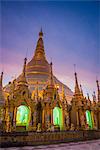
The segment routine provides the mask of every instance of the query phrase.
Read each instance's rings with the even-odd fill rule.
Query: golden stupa
[[[37,86],[40,91],[44,89],[47,84],[50,77],[50,65],[47,60],[46,57],[44,48],[43,35],[42,28],[41,31],[39,33],[39,39],[38,39],[36,47],[34,56],[33,57],[29,63],[27,65],[26,69],[26,73],[27,83],[28,81],[30,91],[34,93]],[[60,93],[62,93],[62,87],[65,89],[65,92],[68,100],[71,100],[73,93],[67,86],[62,83],[54,76],[54,80],[55,84],[59,86],[59,91],[61,91]]]
[[[47,60],[46,58],[43,39],[43,35],[42,28],[40,32],[39,31],[39,36],[36,47],[34,55],[32,59],[28,63],[26,66],[26,78],[30,92],[31,92],[32,96],[34,96],[36,92],[37,88],[38,88],[40,94],[41,94],[42,94],[43,88],[44,90],[47,85],[49,81],[50,77],[50,65]],[[70,88],[61,82],[53,75],[53,78],[55,85],[59,87],[59,92],[62,97],[63,92],[64,92],[68,101],[70,101],[72,99],[73,93]],[[9,93],[12,82],[8,82],[11,84],[6,85],[6,88],[5,86],[4,91],[7,93],[5,94]],[[17,83],[20,79],[22,75],[21,75],[16,79]],[[40,95],[38,95],[40,96],[42,95]]]

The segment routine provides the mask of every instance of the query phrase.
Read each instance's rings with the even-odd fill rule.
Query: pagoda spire
[[[25,75],[26,69],[26,64],[27,58],[25,58],[24,61],[23,70],[21,76],[19,78],[18,85],[23,84],[27,84],[26,77],[26,73]]]
[[[39,39],[38,39],[35,51],[34,57],[33,58],[37,60],[46,59],[45,56],[44,44],[43,39],[43,34],[42,27],[39,33]]]
[[[3,76],[3,72],[2,71],[0,78],[0,86],[2,87]]]
[[[91,105],[91,101],[89,95],[89,93],[87,93],[87,104],[90,106]]]
[[[80,91],[78,83],[77,75],[76,71],[74,75],[75,75],[75,94],[80,94]]]
[[[80,89],[79,88],[77,76],[76,69],[76,64],[74,64],[74,70],[75,74],[74,72],[75,78],[75,95],[80,94]]]
[[[89,93],[87,93],[87,97],[89,101],[90,100]]]
[[[80,85],[80,91],[82,98],[83,96],[83,91],[81,83]]]
[[[23,72],[23,76],[25,77],[26,66],[27,58],[24,59]]]
[[[52,66],[53,65],[51,61],[50,66],[50,85],[54,85],[53,73]]]
[[[2,85],[3,77],[3,73],[2,71],[0,78],[0,105],[1,107],[4,103],[4,98]]]
[[[95,92],[94,90],[92,97],[93,95],[93,102],[96,102],[96,97]]]
[[[42,38],[43,37],[42,26],[41,29],[39,33],[39,37]]]
[[[100,102],[100,93],[99,82],[100,81],[96,80],[98,93],[98,102]]]

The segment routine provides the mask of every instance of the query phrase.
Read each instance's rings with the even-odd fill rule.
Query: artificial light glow
[[[86,110],[86,116],[87,124],[90,126],[88,127],[92,129],[93,127],[92,121],[91,114],[89,110]]]
[[[29,108],[26,106],[22,105],[18,107],[17,110],[16,124],[19,125],[24,126],[28,126],[29,122]]]
[[[59,85],[57,83],[55,86],[56,89],[59,89]]]
[[[53,110],[53,121],[54,125],[56,125],[60,126],[61,129],[62,127],[62,112],[61,108],[57,107],[56,106]]]

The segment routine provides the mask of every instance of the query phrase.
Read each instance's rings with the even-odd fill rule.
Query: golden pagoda
[[[41,91],[45,88],[48,83],[49,78],[50,74],[50,65],[47,60],[46,58],[43,39],[43,33],[41,28],[41,31],[39,33],[39,39],[38,39],[36,47],[34,56],[33,57],[29,63],[27,64],[26,69],[26,77],[29,87],[30,90],[33,95],[34,95],[37,84],[38,81],[38,87],[39,91]],[[67,99],[69,102],[72,98],[73,93],[67,86],[62,83],[54,76],[54,82],[59,86],[59,90],[61,93],[62,89],[62,86],[64,86],[65,91],[67,98]]]
[[[20,76],[16,79],[11,82],[5,87],[3,89],[2,85],[3,73],[1,73],[0,82],[0,126],[4,128],[4,131],[8,132],[19,131],[34,131],[39,132],[44,131],[67,130],[94,130],[100,129],[100,94],[99,83],[97,80],[97,86],[98,96],[96,97],[95,93],[94,93],[92,102],[90,99],[88,94],[88,98],[84,97],[83,91],[82,89],[82,85],[79,86],[77,75],[75,71],[75,88],[74,93],[65,85],[56,78],[53,73],[53,64],[51,61],[50,65],[46,59],[43,41],[43,34],[42,29],[39,34],[39,37],[35,51],[35,53],[31,61],[27,65],[27,60],[25,57],[24,61],[23,70]],[[67,102],[71,99],[71,103]]]

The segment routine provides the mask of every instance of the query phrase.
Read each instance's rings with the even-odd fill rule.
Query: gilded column
[[[13,118],[14,123],[14,127],[16,127],[16,121],[17,111],[17,107],[15,107],[14,110],[14,120]]]
[[[77,125],[79,128],[79,110],[77,108],[76,113],[77,121]]]
[[[51,107],[51,124],[53,124],[53,109]]]
[[[44,124],[45,114],[44,115],[45,111],[43,107],[42,116],[42,124]]]
[[[65,129],[65,120],[64,122],[65,118],[65,114],[63,108],[62,110],[62,129]]]
[[[36,130],[36,116],[37,118],[36,114],[37,116],[36,108],[33,109],[35,109],[34,112],[34,120],[33,118],[34,122],[34,126],[33,124],[34,127],[34,130]]]

